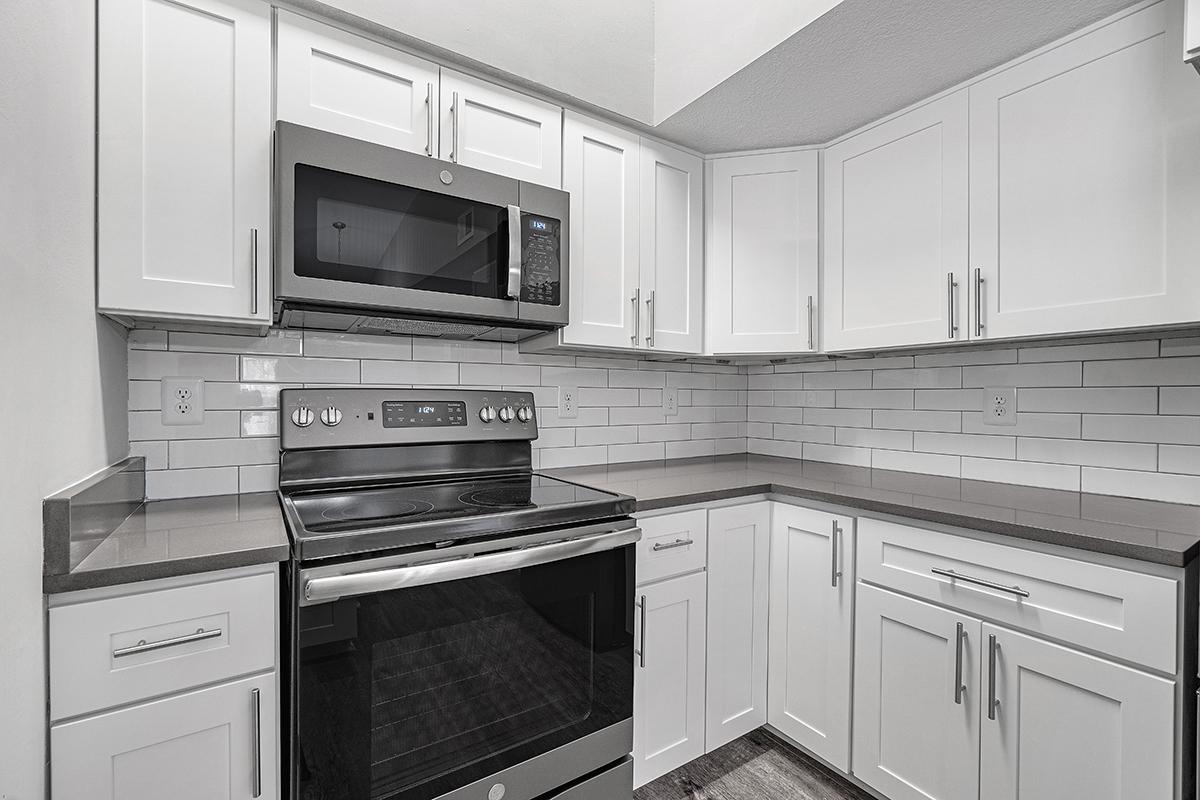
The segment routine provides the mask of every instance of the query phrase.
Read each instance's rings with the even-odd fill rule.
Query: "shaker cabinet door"
[[[271,43],[270,6],[256,0],[105,0],[98,8],[98,302],[100,310],[122,316],[212,320],[265,326],[271,319],[270,258]]]

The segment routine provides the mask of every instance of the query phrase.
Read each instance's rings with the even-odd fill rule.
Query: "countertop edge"
[[[242,567],[284,562],[290,558],[290,544],[281,544],[267,547],[133,565],[90,570],[78,570],[67,574],[43,576],[43,593],[49,595],[119,585],[131,585],[157,579],[193,575]]]

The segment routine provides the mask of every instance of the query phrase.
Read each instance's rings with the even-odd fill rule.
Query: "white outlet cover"
[[[578,405],[579,391],[578,387],[560,386],[558,390],[558,415],[560,419],[574,419],[578,418]]]
[[[1016,389],[1012,387],[987,387],[983,389],[982,402],[983,421],[985,425],[1000,426],[1015,426],[1017,422],[1017,408]]]
[[[678,416],[679,412],[679,407],[678,388],[668,387],[663,390],[663,403],[662,408],[664,416]]]
[[[203,424],[205,411],[204,394],[204,379],[197,377],[164,377],[161,382],[161,402],[162,422],[163,426],[186,426]]]

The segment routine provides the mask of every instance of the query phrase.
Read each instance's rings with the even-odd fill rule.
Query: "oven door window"
[[[301,164],[295,166],[295,234],[294,269],[297,276],[488,298],[502,298],[506,273],[507,210],[503,207]]]
[[[628,547],[515,571],[352,598],[300,609],[297,690],[297,781],[304,800],[426,800],[468,784],[629,718],[632,714],[633,647],[632,634],[632,547]]]

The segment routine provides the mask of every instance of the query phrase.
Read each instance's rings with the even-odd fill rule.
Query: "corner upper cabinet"
[[[437,128],[440,78],[438,65],[407,54],[387,46],[281,9],[277,11],[276,68],[277,118],[416,153],[437,156],[438,143]]]
[[[270,6],[257,0],[107,0],[98,7],[98,310],[120,318],[147,318],[267,326],[271,320],[270,255],[271,39]]]
[[[723,158],[710,162],[709,201],[709,247],[706,254],[706,352],[718,354],[815,352],[819,346],[817,339],[818,289],[818,151],[795,152]]]
[[[960,90],[868,129],[828,148],[825,153],[824,224],[825,276],[822,311],[824,349],[831,351],[866,349],[960,341],[969,338],[965,311],[968,246],[968,91]]]
[[[562,185],[562,109],[554,105],[451,70],[442,69],[440,87],[440,157],[445,160],[527,181],[558,188]]]
[[[1200,318],[1200,158],[1200,86],[1193,68],[1179,62],[1181,10],[1177,2],[1164,2],[1127,15],[1043,51],[970,87],[970,235],[973,290],[982,292],[981,329],[973,326],[972,335],[993,338],[1106,330],[1192,322]]]
[[[563,189],[570,193],[570,323],[561,333],[562,344],[615,348],[636,348],[641,307],[638,299],[640,254],[640,144],[637,136],[621,129],[568,111],[564,114],[563,139]]]
[[[1185,60],[1196,62],[1200,58],[1200,0],[1186,0],[1184,39]]]

